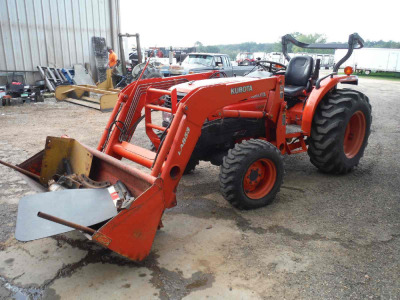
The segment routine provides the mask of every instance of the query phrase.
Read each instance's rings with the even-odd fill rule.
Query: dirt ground
[[[369,95],[373,109],[373,122],[369,145],[359,166],[350,174],[343,176],[322,175],[310,162],[306,154],[284,158],[286,173],[283,186],[274,203],[265,208],[249,211],[239,211],[230,206],[219,193],[218,168],[203,161],[194,173],[183,178],[178,191],[178,206],[165,212],[163,219],[164,228],[157,233],[150,256],[143,263],[131,262],[87,240],[77,231],[26,243],[17,242],[13,236],[19,198],[34,192],[13,170],[0,166],[0,298],[35,299],[119,299],[123,298],[148,299],[337,299],[400,299],[400,157],[398,147],[400,136],[400,82],[362,78],[357,89]],[[66,134],[90,146],[96,146],[108,118],[109,114],[65,103],[56,103],[53,98],[42,103],[0,108],[0,159],[16,164],[23,161],[43,148],[46,137]],[[143,130],[137,137],[138,144],[146,145]]]

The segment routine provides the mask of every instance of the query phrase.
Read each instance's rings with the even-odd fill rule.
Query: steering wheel
[[[209,78],[211,79],[214,78],[228,77],[226,73],[222,71],[218,71],[218,72],[211,74]]]
[[[259,61],[258,60],[257,65],[262,67],[265,70],[274,74],[275,73],[279,71],[286,70],[286,65],[276,62],[272,61],[264,60],[263,61]],[[269,66],[268,66],[264,64],[269,64]]]

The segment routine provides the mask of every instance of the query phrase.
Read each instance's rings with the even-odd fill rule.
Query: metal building
[[[24,72],[28,84],[40,79],[37,69],[37,65],[61,68],[64,67],[68,68],[78,63],[82,64],[90,63],[94,75],[94,60],[91,42],[92,36],[104,37],[108,45],[119,52],[118,39],[119,27],[119,0],[0,0],[0,73],[9,71],[16,72]]]

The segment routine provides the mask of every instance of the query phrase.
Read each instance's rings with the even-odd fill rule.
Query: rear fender
[[[340,82],[348,82],[352,80],[357,80],[357,76],[334,76],[333,78],[329,77],[322,81],[319,89],[314,88],[310,94],[306,103],[303,111],[301,129],[305,135],[310,135],[313,118],[317,108],[319,104],[326,94],[336,86]]]

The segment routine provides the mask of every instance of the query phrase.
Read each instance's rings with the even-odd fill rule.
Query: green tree
[[[389,41],[385,41],[381,40],[377,41],[372,41],[368,40],[364,42],[364,47],[369,48],[400,48],[400,42],[396,42],[391,40]]]
[[[325,34],[316,33],[307,35],[296,32],[292,34],[293,37],[299,41],[302,42],[309,44],[322,43],[326,43],[326,38]],[[293,45],[289,52],[297,53],[297,52],[318,53],[326,53],[324,54],[330,53],[334,53],[334,50],[328,49],[306,49]]]
[[[196,47],[196,52],[207,52],[205,51],[205,47],[200,41],[196,41],[198,42],[195,42],[194,46]]]
[[[205,50],[204,52],[211,53],[218,53],[220,52],[220,48],[217,46],[207,46],[206,45]]]

